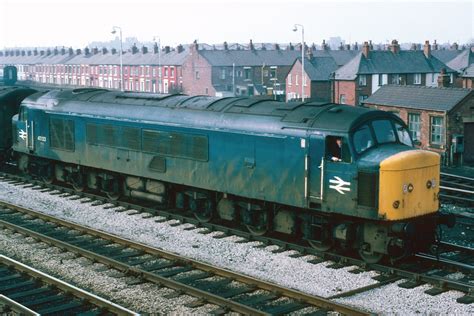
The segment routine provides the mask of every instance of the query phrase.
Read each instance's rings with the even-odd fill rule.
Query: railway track
[[[336,303],[329,300],[282,287],[226,270],[192,260],[167,252],[102,232],[16,206],[2,202],[0,212],[0,226],[36,239],[61,249],[76,253],[93,261],[101,263],[129,275],[144,281],[154,283],[174,290],[176,295],[188,294],[197,298],[195,302],[191,303],[191,307],[198,307],[210,303],[220,306],[219,313],[230,311],[251,315],[284,314],[301,310],[311,307],[316,308],[320,311],[333,311],[349,315],[367,315],[363,311]]]
[[[95,315],[139,315],[134,312],[78,288],[5,256],[0,255],[0,315],[52,315],[57,314],[70,315],[74,314]]]
[[[159,215],[157,222],[173,220],[177,223],[172,226],[184,224],[194,224],[191,228],[202,227],[207,230],[203,233],[218,231],[222,233],[219,238],[232,235],[244,238],[243,242],[258,241],[265,245],[275,245],[279,247],[272,252],[281,252],[289,250],[296,251],[295,257],[311,254],[317,257],[311,262],[316,263],[331,261],[333,263],[329,267],[336,269],[352,266],[359,266],[349,272],[356,273],[367,271],[376,271],[381,274],[374,278],[378,283],[339,294],[328,298],[331,299],[354,295],[404,279],[400,286],[405,287],[413,287],[425,284],[431,284],[433,289],[426,292],[433,295],[452,290],[462,291],[466,295],[456,300],[461,303],[472,303],[474,290],[472,280],[474,268],[472,264],[474,256],[472,248],[467,248],[467,257],[471,256],[467,264],[455,264],[455,260],[441,260],[440,256],[433,258],[421,254],[409,262],[405,262],[396,267],[390,264],[367,264],[359,259],[335,253],[326,252],[322,253],[304,245],[274,237],[262,236],[255,236],[242,230],[213,223],[201,223],[192,217],[182,213],[175,213],[171,210],[151,208],[125,201],[113,201],[104,197],[84,192],[76,192],[70,189],[53,185],[46,185],[42,182],[31,180],[26,180],[14,175],[2,174],[12,183],[22,186],[27,186],[53,194],[62,194],[65,198],[69,198],[74,200],[88,198],[84,202],[88,202],[94,205],[111,204],[105,208],[118,208],[117,211],[133,210],[137,213],[148,213],[152,216]],[[455,272],[460,272],[465,275],[461,278],[456,280],[450,279],[449,275]]]
[[[440,188],[440,196],[441,200],[458,205],[471,207],[474,206],[474,178],[447,173],[441,171]]]

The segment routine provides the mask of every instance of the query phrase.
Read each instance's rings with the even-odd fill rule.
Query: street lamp
[[[122,31],[121,27],[117,26],[113,26],[112,32],[110,33],[115,34],[116,34],[118,28],[119,32],[120,38],[120,49],[119,53],[120,63],[120,88],[122,92],[124,91],[123,84],[124,84],[123,77],[123,55],[122,57],[123,52],[123,48]]]
[[[159,85],[159,87],[158,92],[161,93],[162,89],[162,77],[161,60],[161,39],[158,37],[158,73],[159,81],[158,79]],[[155,37],[154,35],[153,40],[156,41],[156,36]]]
[[[302,36],[301,47],[302,68],[301,71],[301,78],[302,82],[300,83],[302,84],[301,91],[302,101],[303,103],[305,99],[304,96],[304,54],[305,47],[304,36],[304,26],[300,24],[295,24],[293,30],[295,33],[298,29],[299,26],[301,29]]]

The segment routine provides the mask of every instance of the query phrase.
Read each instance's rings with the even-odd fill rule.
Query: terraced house
[[[14,65],[18,67],[18,79],[32,83],[52,85],[63,85],[75,87],[92,87],[120,89],[120,79],[119,52],[114,49],[109,50],[105,48],[100,50],[96,48],[90,49],[60,49],[56,48],[44,50],[13,50],[0,52],[0,65]],[[181,67],[187,52],[181,44],[174,50],[167,46],[160,52],[156,43],[151,52],[146,46],[139,49],[134,45],[129,51],[123,52],[123,66],[124,90],[130,91],[153,92],[169,92],[182,90],[182,82]]]
[[[195,42],[191,46],[189,54],[183,65],[184,92],[193,95],[227,96],[231,95],[244,96],[252,96],[265,95],[284,100],[285,88],[285,79],[292,64],[301,52],[294,49],[290,44],[287,49],[280,49],[279,44],[273,44],[271,48],[264,45],[257,47],[251,41],[247,47],[238,46],[233,48],[225,42],[221,49],[212,47],[208,48]]]
[[[335,71],[334,78],[333,100],[337,103],[353,105],[359,105],[383,85],[390,84],[436,87],[439,74],[444,67],[450,78],[450,84],[454,83],[456,72],[431,54],[431,46],[427,40],[422,50],[405,50],[401,50],[397,41],[393,40],[388,50],[374,50],[370,43],[365,42],[360,53],[346,64]]]

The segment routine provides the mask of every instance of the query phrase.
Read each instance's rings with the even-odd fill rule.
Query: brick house
[[[335,103],[340,103],[352,105],[356,105],[360,104],[368,97],[378,90],[382,85],[389,84],[428,86],[437,86],[437,78],[442,68],[445,68],[450,76],[450,81],[454,82],[456,72],[431,54],[431,46],[427,40],[422,50],[401,50],[398,42],[394,39],[388,50],[380,51],[378,50],[374,51],[369,43],[365,42],[360,53],[346,64],[335,71],[333,87],[333,99]]]
[[[235,95],[239,96],[272,95],[279,98],[283,97],[285,92],[285,79],[291,66],[300,53],[293,49],[282,50],[277,43],[271,50],[263,47],[258,50],[251,41],[247,49],[230,49],[225,42],[222,49],[206,49],[196,42],[191,45],[189,54],[183,64],[183,89],[186,94],[195,95],[226,96]]]
[[[332,89],[331,74],[359,53],[355,50],[330,50],[323,40],[322,50],[317,50],[312,47],[308,49],[305,59],[305,67],[303,75],[304,85],[304,95],[307,100],[323,102],[332,102]],[[299,56],[291,67],[286,79],[286,101],[301,99],[302,92],[301,84],[303,84],[301,70],[301,58]]]
[[[109,50],[105,48],[100,50],[96,48],[90,49],[56,49],[21,51],[10,51],[0,52],[0,67],[7,65],[15,65],[18,69],[18,80],[40,84],[55,85],[64,85],[74,87],[95,87],[120,89],[120,73],[119,52],[114,49]],[[188,51],[181,45],[172,50],[168,45],[159,53],[158,47],[155,43],[152,52],[146,46],[139,49],[134,45],[129,51],[123,52],[124,90],[156,93],[161,92],[165,93],[182,90],[182,82],[181,67]]]
[[[468,164],[474,164],[474,91],[470,89],[438,87],[429,87],[409,85],[405,86],[399,85],[384,85],[371,96],[363,102],[365,106],[395,113],[407,123],[412,137],[417,147],[441,153],[444,164],[453,163],[459,164],[463,161]],[[455,135],[464,135],[464,153],[457,153],[455,143],[460,139],[453,140]],[[449,81],[449,75],[440,75],[440,81],[444,80],[446,85]]]

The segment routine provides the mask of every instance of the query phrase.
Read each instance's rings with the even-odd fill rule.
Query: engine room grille
[[[51,143],[49,147],[62,150],[73,151],[75,150],[74,125],[74,121],[70,120],[51,118],[49,123],[50,135]]]
[[[173,132],[143,130],[143,150],[148,152],[155,153],[166,156],[184,158],[204,161],[208,161],[208,139],[206,136]]]
[[[358,204],[363,206],[370,207],[376,207],[377,187],[377,174],[371,173],[359,172],[358,177]]]
[[[87,143],[95,145],[102,145],[106,146],[122,148],[134,150],[141,150],[140,132],[140,128],[124,127],[120,127],[108,125],[99,125],[88,123],[86,126],[86,137]]]

